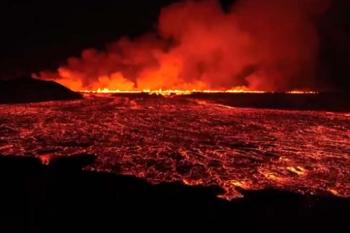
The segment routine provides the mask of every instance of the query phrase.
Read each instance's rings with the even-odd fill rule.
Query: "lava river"
[[[0,154],[7,155],[42,156],[49,155],[73,155],[79,153],[92,153],[97,155],[97,160],[85,169],[140,177],[152,183],[173,182],[179,181],[189,185],[218,185],[224,189],[223,198],[230,199],[242,196],[236,187],[253,190],[270,187],[302,193],[317,194],[328,194],[346,197],[350,197],[350,114],[315,111],[296,111],[234,108],[209,101],[195,99],[190,97],[174,96],[167,97],[138,95],[130,96],[96,95],[86,95],[83,100],[10,105],[0,105]]]

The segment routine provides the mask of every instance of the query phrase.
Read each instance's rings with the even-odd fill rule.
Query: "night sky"
[[[139,1],[135,0],[121,1],[93,0],[50,0],[28,0],[24,1],[14,0],[2,0],[0,4],[0,26],[1,30],[0,57],[0,78],[12,78],[29,74],[45,69],[55,69],[69,57],[79,55],[84,48],[103,48],[106,44],[114,41],[124,35],[134,37],[155,29],[160,9],[175,0],[161,0]],[[350,90],[350,5],[348,0],[333,0],[327,12],[318,22],[318,26],[321,42],[319,73],[318,78],[340,89]],[[232,1],[223,1],[223,8]]]

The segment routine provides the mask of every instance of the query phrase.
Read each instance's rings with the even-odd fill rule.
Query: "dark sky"
[[[64,62],[66,58],[80,53],[82,49],[91,47],[96,48],[103,48],[105,44],[114,41],[122,35],[136,36],[151,30],[155,28],[160,8],[175,0],[150,0],[146,1],[134,0],[119,1],[101,0],[17,0],[1,0],[0,5],[0,25],[1,31],[0,42],[0,78],[14,77],[26,73],[36,72],[43,69],[53,69]],[[350,5],[348,0],[333,0],[331,6],[326,14],[320,21],[318,26],[321,40],[319,78],[339,88],[350,90]],[[224,5],[233,1],[225,0]]]
[[[15,0],[9,0],[7,1],[0,1],[1,42],[0,47],[1,53],[1,72],[23,71],[54,67],[66,60],[68,56],[80,54],[81,50],[88,47],[101,48],[107,43],[115,40],[122,35],[136,36],[150,30],[155,27],[160,8],[174,1],[169,0],[135,1],[137,0],[117,1],[91,0],[73,0],[69,1],[63,0],[25,0],[21,1]]]

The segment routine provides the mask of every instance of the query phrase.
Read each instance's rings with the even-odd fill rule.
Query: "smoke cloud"
[[[68,59],[67,63],[60,67],[54,72],[45,71],[39,74],[40,78],[54,80],[75,90],[95,90],[99,88],[126,90],[165,89],[195,89],[200,90],[209,89],[224,90],[240,87],[248,88],[254,90],[266,90],[281,91],[306,88],[312,88],[314,80],[319,53],[319,40],[316,25],[317,19],[328,9],[328,1],[321,0],[240,0],[224,11],[218,0],[205,0],[203,1],[182,1],[163,8],[160,13],[157,31],[134,39],[122,38],[106,47],[104,51],[99,51],[95,49],[87,49],[83,51],[80,57]]]

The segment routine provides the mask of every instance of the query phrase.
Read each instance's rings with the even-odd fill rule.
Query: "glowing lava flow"
[[[314,91],[309,91],[297,90],[294,90],[286,92],[289,94],[317,94],[320,92]]]
[[[211,94],[220,93],[251,93],[255,94],[274,93],[274,92],[251,90],[244,88],[237,88],[226,90],[195,90],[197,89],[189,90],[182,90],[174,89],[164,90],[160,89],[156,90],[151,90],[147,89],[143,90],[128,90],[130,91],[124,90],[113,89],[103,88],[99,88],[96,90],[84,90],[78,91],[82,93],[103,94],[143,94],[141,93],[147,94],[164,95],[162,96],[173,95],[190,95],[194,93],[207,93]],[[289,91],[284,93],[291,94],[316,94],[319,92],[315,91],[311,91],[293,90],[294,91]]]
[[[228,90],[176,90],[178,89],[170,90],[161,90],[163,89],[155,90],[150,90],[148,89],[140,91],[135,90],[135,91],[116,90],[104,88],[100,88],[96,90],[82,90],[79,92],[83,93],[87,93],[100,94],[98,93],[105,94],[143,94],[141,93],[149,94],[164,95],[162,96],[173,95],[190,95],[194,93],[267,93],[264,91],[258,91],[240,90],[236,89]]]
[[[297,111],[249,108],[231,108],[221,102],[219,97],[198,98],[189,96],[175,96],[171,98],[163,98],[159,96],[148,98],[138,95],[114,96],[96,95],[92,94],[90,98],[84,98],[79,100],[10,105],[0,105],[0,155],[13,155],[34,156],[40,158],[43,164],[48,164],[54,157],[84,154],[92,154],[97,156],[96,161],[84,169],[91,171],[100,171],[142,178],[153,184],[179,182],[189,185],[218,186],[226,191],[220,197],[227,199],[242,197],[241,189],[254,190],[272,188],[310,194],[329,194],[350,198],[350,113],[329,113],[322,111]],[[260,100],[264,95],[256,97]]]

